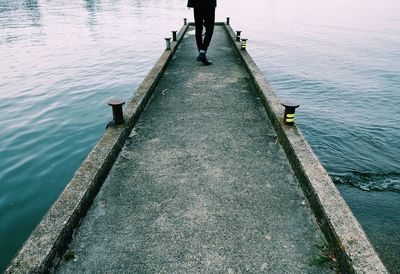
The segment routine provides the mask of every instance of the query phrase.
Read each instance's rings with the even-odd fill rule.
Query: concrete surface
[[[183,26],[178,34],[178,41],[172,43],[172,50],[164,52],[145,78],[127,104],[124,115],[126,121],[125,125],[114,127],[109,127],[77,171],[60,196],[46,214],[8,266],[5,273],[47,273],[53,269],[64,253],[74,230],[91,205],[106,177],[128,137],[134,125],[147,103],[158,81],[164,72],[183,36],[188,26]]]
[[[310,146],[296,126],[287,126],[282,123],[283,112],[283,108],[274,93],[271,86],[265,79],[263,75],[249,54],[245,51],[240,50],[239,44],[236,44],[236,48],[248,72],[257,91],[273,126],[277,133],[279,141],[283,148],[299,182],[314,212],[318,223],[328,240],[330,244],[335,250],[336,257],[340,270],[344,273],[389,273],[386,269],[359,223],[320,162],[312,150]],[[232,28],[227,27],[231,40],[235,40],[235,34]]]
[[[255,91],[250,75],[246,71],[223,26],[217,26],[208,55],[215,65],[204,66],[195,61],[196,52],[193,34],[186,36],[154,92],[153,96],[137,123],[91,208],[74,235],[68,251],[58,269],[59,273],[297,273],[331,273],[329,266],[311,266],[310,261],[320,253],[316,245],[321,243],[323,239],[284,152],[276,138],[276,134]]]

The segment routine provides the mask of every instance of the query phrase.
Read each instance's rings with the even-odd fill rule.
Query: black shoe
[[[211,65],[212,63],[212,62],[208,60],[205,53],[200,53],[197,58],[197,61],[201,62],[205,65]]]

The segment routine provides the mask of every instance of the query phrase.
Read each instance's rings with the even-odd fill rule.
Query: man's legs
[[[194,8],[195,28],[195,33],[197,46],[199,51],[199,55],[196,59],[206,65],[210,65],[213,63],[207,60],[206,53],[212,37],[214,28],[215,16],[215,8]],[[204,41],[202,36],[203,30],[203,26],[207,29],[205,34]]]
[[[211,41],[213,33],[215,21],[215,10],[214,6],[209,8],[194,8],[195,29],[196,29],[195,33],[197,46],[199,51],[202,50],[207,51],[209,45]],[[203,26],[204,26],[206,30],[204,40],[203,39]]]
[[[212,37],[214,28],[215,20],[215,8],[213,7],[211,8],[207,8],[205,9],[204,20],[204,25],[206,30],[203,45],[203,50],[207,51],[208,47],[210,44]]]
[[[203,50],[204,46],[203,43],[203,39],[202,34],[203,30],[204,14],[204,10],[200,8],[194,8],[195,29],[195,34],[197,46],[199,51],[202,50]]]

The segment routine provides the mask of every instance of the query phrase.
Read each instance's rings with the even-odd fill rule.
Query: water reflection
[[[2,15],[0,18],[0,28],[2,29],[12,27],[40,26],[41,17],[40,6],[38,0],[26,0],[21,2],[15,1],[2,1],[0,4],[0,12]]]
[[[97,1],[95,0],[85,0],[85,8],[87,9],[88,13],[88,25],[91,26],[91,30],[93,30],[92,26],[93,26],[97,25],[96,14],[96,7]]]
[[[28,8],[33,10],[38,9],[39,5],[37,0],[25,0],[24,5]]]
[[[42,24],[40,5],[37,0],[25,0],[23,1],[1,1],[0,4],[0,44],[9,44],[19,40],[23,40],[33,32],[27,28],[37,28],[37,31]]]
[[[39,4],[37,0],[25,0],[24,5],[25,9],[27,12],[28,16],[29,16],[32,23],[30,24],[33,26],[39,26],[41,25],[40,22],[41,17],[40,8]]]

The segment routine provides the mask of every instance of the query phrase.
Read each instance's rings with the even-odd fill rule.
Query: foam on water
[[[346,184],[351,185],[360,189],[367,191],[389,191],[400,192],[400,174],[367,174],[354,172],[354,173],[339,176],[337,175],[332,176],[335,183],[340,184]]]

